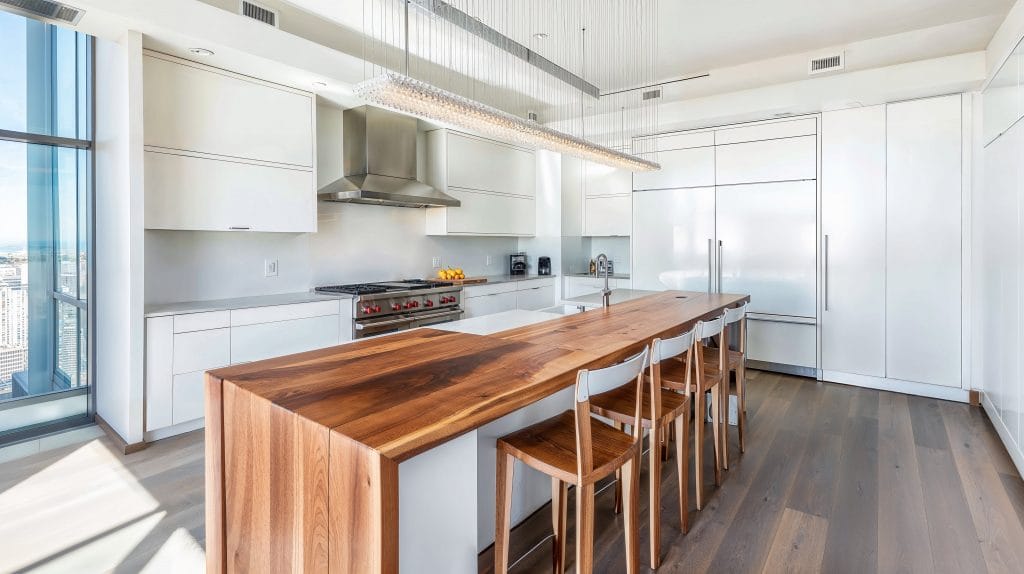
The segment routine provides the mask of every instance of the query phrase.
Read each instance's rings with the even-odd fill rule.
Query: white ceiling
[[[1013,0],[671,0],[661,0],[659,4],[659,75],[664,78],[683,77],[721,68],[916,30],[993,15],[991,32],[973,49],[984,49],[999,23],[1013,4]],[[936,52],[942,52],[943,46],[935,46]]]

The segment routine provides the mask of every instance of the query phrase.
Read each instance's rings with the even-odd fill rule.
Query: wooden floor
[[[661,572],[985,572],[1024,572],[1024,486],[982,410],[964,405],[751,371],[748,404],[750,431],[747,454],[740,456],[734,447],[722,488],[709,487],[710,502],[701,513],[691,508],[691,532],[683,537],[677,527],[673,464],[665,465]],[[0,571],[103,572],[197,572],[203,569],[203,438],[200,431],[158,443],[135,455],[120,456],[105,438],[0,464]],[[547,506],[512,533],[511,559],[519,561],[511,572],[550,572],[550,523]],[[596,533],[597,571],[618,573],[624,570],[621,517],[611,513],[612,489],[599,493]],[[491,571],[490,551],[480,556],[481,571]],[[641,513],[646,516],[645,486],[641,486]],[[646,526],[641,532],[641,550],[647,550]],[[569,551],[571,557],[574,535],[570,529]]]
[[[691,490],[691,531],[685,536],[678,530],[675,464],[664,464],[662,496],[662,572],[826,572],[830,573],[907,572],[1024,572],[1024,485],[982,409],[967,405],[858,388],[749,370],[748,408],[750,429],[746,454],[737,453],[735,427],[731,427],[731,462],[720,490],[709,483],[710,502],[698,513]],[[520,560],[510,572],[551,572],[550,507],[546,506],[512,532],[510,561]],[[613,488],[598,494],[595,536],[596,572],[624,572],[622,517],[612,514]],[[641,563],[648,566],[646,473],[641,482]],[[480,571],[492,572],[492,551],[480,555]],[[569,556],[573,554],[572,505],[570,501]]]

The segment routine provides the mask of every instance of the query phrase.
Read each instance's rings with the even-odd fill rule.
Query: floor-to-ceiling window
[[[75,31],[0,11],[0,230],[0,444],[83,422],[91,416],[89,315],[92,221],[91,203],[92,193],[92,37]]]

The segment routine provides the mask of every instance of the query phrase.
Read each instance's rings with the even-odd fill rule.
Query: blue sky
[[[0,127],[19,131],[25,129],[25,93],[26,64],[24,55],[25,47],[25,21],[22,17],[0,11],[0,54],[4,55],[0,65]],[[0,253],[14,248],[23,249],[26,237],[26,194],[25,145],[11,142],[0,142]]]

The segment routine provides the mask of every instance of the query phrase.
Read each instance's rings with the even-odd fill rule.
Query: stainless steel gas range
[[[447,282],[420,280],[405,280],[401,281],[317,287],[316,292],[353,295],[353,313],[352,338],[355,339],[461,319],[462,287]]]

